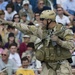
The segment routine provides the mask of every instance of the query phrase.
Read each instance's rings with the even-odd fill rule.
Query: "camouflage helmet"
[[[50,20],[55,21],[56,14],[55,13],[53,10],[46,10],[42,12],[40,16],[40,19],[52,19]]]

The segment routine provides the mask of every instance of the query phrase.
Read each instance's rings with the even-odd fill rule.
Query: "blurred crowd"
[[[22,32],[15,28],[11,26],[7,26],[3,24],[0,24],[0,70],[1,72],[4,68],[8,67],[8,75],[11,75],[15,73],[17,75],[20,73],[30,73],[27,75],[31,74],[29,75],[40,75],[40,74],[42,70],[42,65],[40,61],[36,59],[35,54],[35,43],[39,40],[34,41],[34,38],[38,38],[36,36],[28,35],[29,34],[24,35]],[[49,1],[51,2],[53,6],[53,10],[55,11],[56,15],[56,21],[57,23],[61,23],[63,25],[67,28],[69,28],[73,31],[74,39],[75,42],[75,0],[0,0],[0,19],[7,20],[5,21],[10,21],[18,23],[23,23],[29,25],[33,25],[37,26],[42,25],[40,18],[40,15],[43,10],[52,10],[51,3],[50,5]],[[73,62],[71,65],[75,68],[75,52],[72,52],[72,56]],[[27,69],[28,67],[29,71],[25,70],[26,72],[24,72],[23,68]],[[11,69],[12,68],[14,69]]]

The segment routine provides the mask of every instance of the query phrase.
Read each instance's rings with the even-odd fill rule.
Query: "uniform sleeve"
[[[58,44],[67,49],[72,50],[74,49],[74,44],[73,37],[73,33],[70,29],[66,29],[68,30],[65,30],[65,32],[63,36],[64,37],[64,41],[59,39],[58,40]]]
[[[24,34],[28,33],[26,34],[32,34],[37,35],[37,32],[38,28],[36,26],[32,25],[31,26],[21,23],[14,23],[13,26],[24,33]]]
[[[12,26],[19,30],[25,34],[27,33],[25,32],[29,32],[34,33],[36,30],[37,32],[37,27],[33,25],[30,26],[24,23],[17,23],[9,21],[7,21],[0,19],[1,24],[8,25]]]

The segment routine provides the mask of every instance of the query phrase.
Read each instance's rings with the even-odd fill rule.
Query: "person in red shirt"
[[[30,40],[30,36],[28,35],[24,35],[23,38],[24,38],[24,42],[21,43],[19,49],[19,53],[21,58],[23,51],[24,53],[27,49],[27,44],[28,44]]]

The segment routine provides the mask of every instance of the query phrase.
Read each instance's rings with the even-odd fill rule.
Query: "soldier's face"
[[[41,22],[45,27],[47,24],[47,20],[43,19],[45,20],[41,20]]]

